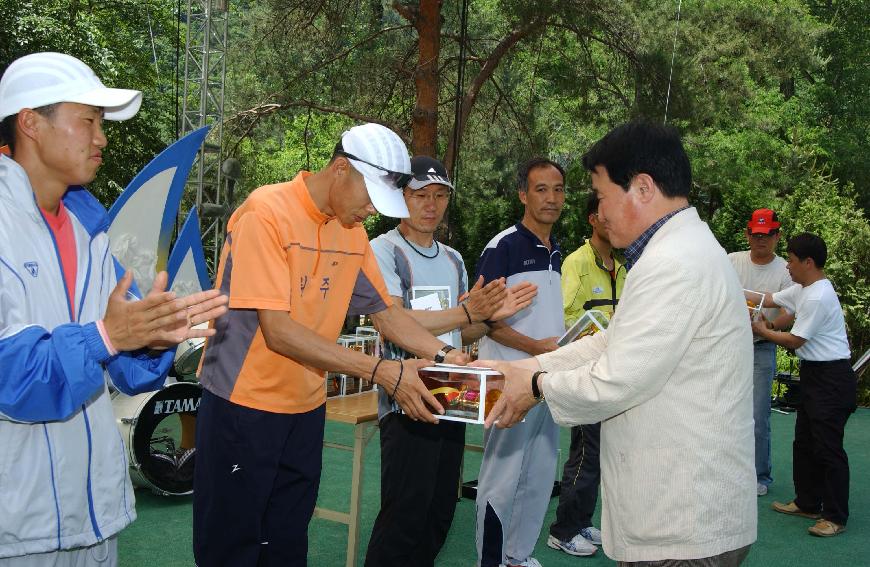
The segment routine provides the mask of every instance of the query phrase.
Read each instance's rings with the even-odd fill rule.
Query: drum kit
[[[112,391],[112,403],[127,453],[131,479],[135,486],[147,488],[156,494],[164,496],[183,496],[193,493],[193,475],[195,460],[195,432],[196,418],[202,394],[202,387],[197,379],[196,374],[203,351],[205,338],[192,338],[178,344],[172,370],[164,388],[158,391],[129,396],[117,391]],[[359,327],[355,335],[342,336],[338,342],[347,348],[379,356],[379,335],[375,329]],[[357,378],[328,373],[327,385],[341,385],[329,395],[346,395],[371,389],[371,385]]]
[[[116,391],[112,392],[112,403],[128,456],[131,479],[134,485],[148,488],[156,494],[178,496],[191,494],[193,490],[193,475],[195,456],[194,442],[196,417],[202,394],[202,387],[196,379],[196,373],[203,350],[205,338],[187,339],[178,345],[171,375],[163,389],[132,396],[128,396]]]

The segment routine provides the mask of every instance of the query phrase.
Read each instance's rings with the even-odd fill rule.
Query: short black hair
[[[528,176],[531,170],[541,167],[551,166],[555,168],[560,172],[564,185],[565,177],[565,170],[561,165],[549,159],[542,157],[535,157],[522,164],[518,169],[517,174],[517,185],[520,192],[528,192]]]
[[[599,199],[597,193],[592,190],[587,198],[585,210],[587,220],[590,215],[597,214],[598,210]]]
[[[677,131],[671,127],[639,120],[627,123],[615,128],[592,146],[582,159],[583,167],[594,173],[596,165],[605,167],[610,179],[627,191],[632,178],[641,173],[649,174],[665,196],[670,198],[679,197],[688,197],[692,185],[691,166]]]
[[[827,259],[827,248],[823,239],[817,235],[810,233],[801,233],[789,239],[786,248],[787,252],[794,254],[798,259],[803,260],[810,258],[815,262],[816,267],[820,269],[824,267]]]
[[[9,146],[10,152],[14,155],[16,145],[17,129],[17,121],[18,113],[5,117],[0,123],[0,140]],[[55,103],[35,108],[33,110],[43,116],[49,118],[53,116],[60,103]]]

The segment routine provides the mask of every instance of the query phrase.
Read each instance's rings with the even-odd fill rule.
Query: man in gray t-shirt
[[[486,321],[504,319],[530,303],[537,291],[533,284],[521,284],[507,291],[504,279],[495,280],[484,286],[482,278],[470,288],[463,259],[457,251],[435,240],[434,234],[442,220],[454,188],[443,165],[433,158],[418,156],[411,160],[413,178],[403,192],[410,216],[401,220],[398,227],[372,240],[371,244],[389,292],[396,304],[404,307],[418,322],[453,348],[472,342],[489,331]],[[381,453],[381,509],[375,521],[366,556],[366,566],[432,566],[450,528],[456,503],[456,495],[465,440],[465,423],[443,420],[437,424],[417,422],[404,415],[385,391],[379,390],[379,409]],[[391,342],[385,345],[385,358],[402,359],[411,356]]]
[[[780,225],[775,212],[769,209],[759,209],[754,211],[745,231],[750,250],[728,254],[744,289],[761,292],[776,292],[790,287],[793,283],[787,269],[785,260],[775,254],[780,235]],[[772,382],[776,371],[776,344],[755,336],[754,343],[753,413],[755,424],[755,460],[758,496],[765,496],[773,479],[770,451],[770,410]],[[791,323],[791,315],[776,308],[763,310],[764,318],[779,329],[786,327]]]

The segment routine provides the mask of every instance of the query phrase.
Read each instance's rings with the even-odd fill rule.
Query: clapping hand
[[[212,336],[215,329],[198,329],[193,327],[221,316],[227,311],[228,297],[215,290],[202,291],[179,299],[174,292],[165,291],[169,275],[164,271],[158,273],[149,293],[142,300],[128,301],[127,294],[132,283],[132,274],[129,270],[118,283],[110,295],[103,323],[109,339],[118,351],[131,351],[146,347],[157,349],[169,348],[187,339]]]
[[[507,289],[507,294],[501,306],[493,313],[489,319],[496,321],[504,319],[513,315],[523,309],[529,306],[537,294],[537,285],[530,282],[521,282]]]
[[[473,286],[464,297],[468,298],[464,304],[473,323],[477,323],[492,318],[493,314],[504,302],[508,295],[504,278],[499,278],[492,281],[485,285],[483,276],[480,276]]]

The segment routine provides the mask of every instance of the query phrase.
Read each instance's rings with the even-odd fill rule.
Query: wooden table
[[[315,508],[314,516],[320,518],[345,524],[348,528],[348,537],[346,567],[355,567],[359,544],[359,525],[363,484],[363,468],[365,447],[373,435],[377,421],[377,392],[373,391],[355,395],[329,398],[326,404],[326,419],[338,422],[354,425],[354,446],[324,441],[325,447],[353,452],[353,461],[350,508],[347,513],[320,507]]]

